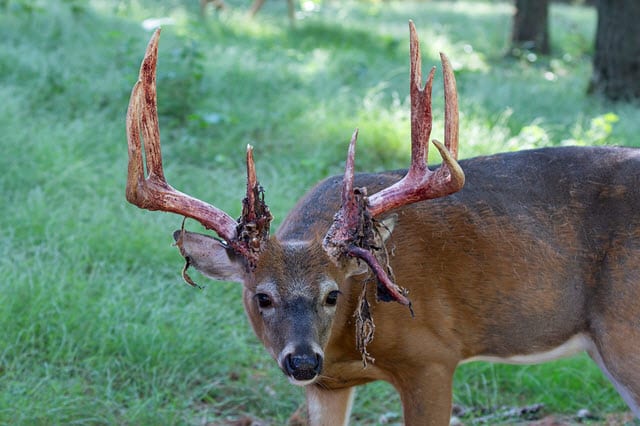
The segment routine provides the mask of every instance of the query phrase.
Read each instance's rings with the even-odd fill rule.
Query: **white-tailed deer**
[[[227,7],[223,0],[200,0],[200,4],[201,14],[204,14],[206,10],[207,4],[211,3],[215,8],[217,10],[223,10]],[[254,1],[250,9],[249,16],[253,17],[257,14],[264,4],[265,0],[254,0]],[[289,21],[293,24],[295,20],[295,7],[292,0],[287,0],[288,13]]]
[[[422,88],[419,47],[415,29],[410,22],[412,159],[410,170],[354,175],[356,131],[351,139],[345,177],[331,177],[318,184],[297,203],[274,236],[268,236],[271,217],[256,177],[251,146],[247,151],[248,187],[241,218],[236,220],[215,207],[173,189],[164,179],[156,106],[155,73],[159,30],[152,37],[130,100],[127,121],[129,156],[127,199],[140,208],[170,212],[193,218],[218,234],[217,238],[181,230],[173,234],[187,267],[191,265],[211,278],[242,283],[244,306],[255,333],[292,383],[305,386],[311,425],[347,424],[355,386],[377,380],[388,381],[399,391],[406,425],[447,425],[451,414],[453,372],[459,364],[476,359],[517,363],[542,362],[586,350],[612,382],[636,415],[640,417],[640,153],[632,149],[603,147],[542,149],[481,157],[458,162],[458,109],[454,75],[447,59],[442,55],[445,92],[445,142],[433,141],[444,161],[434,172],[425,166],[431,127],[431,91],[434,69]],[[141,151],[144,140],[146,171]]]

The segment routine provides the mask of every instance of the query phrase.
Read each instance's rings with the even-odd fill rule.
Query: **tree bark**
[[[549,0],[515,0],[515,6],[516,8],[513,21],[513,28],[511,40],[512,48],[531,50],[543,54],[547,54],[550,52],[549,31],[548,19],[549,5]]]
[[[590,92],[599,93],[612,100],[631,100],[640,98],[640,0],[598,0],[597,6],[598,18],[593,66],[593,73],[590,86]]]

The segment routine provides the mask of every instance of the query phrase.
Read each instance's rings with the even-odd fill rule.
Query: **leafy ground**
[[[246,1],[229,1],[232,11],[200,17],[197,0],[174,0],[4,0],[0,2],[0,230],[0,425],[75,424],[223,424],[232,420],[254,418],[282,425],[303,400],[302,391],[289,385],[252,334],[242,311],[239,286],[219,282],[197,292],[180,282],[181,259],[171,244],[170,232],[180,225],[180,217],[142,212],[124,201],[126,150],[123,114],[149,34],[140,24],[151,18],[166,18],[160,49],[159,98],[167,176],[175,186],[238,215],[243,184],[242,153],[246,143],[255,145],[258,169],[277,222],[313,182],[341,170],[347,141],[354,127],[361,128],[359,167],[369,170],[404,167],[408,158],[408,18],[414,20],[420,32],[425,66],[437,63],[437,53],[444,50],[455,64],[460,95],[462,156],[559,144],[605,144],[640,145],[639,105],[617,105],[584,95],[589,80],[595,17],[593,9],[564,6],[552,7],[553,56],[542,58],[525,51],[517,57],[505,58],[512,9],[509,2],[461,1],[396,2],[354,1],[307,3],[294,28],[288,25],[285,2],[270,1],[255,21],[245,18]],[[590,360],[583,356],[542,366],[464,365],[456,375],[455,400],[464,407],[496,413],[495,407],[544,404],[544,413],[574,413],[585,407],[600,418],[627,408]],[[356,425],[400,422],[399,402],[389,385],[377,383],[360,390],[352,419]],[[434,109],[441,112],[441,86],[437,82]],[[441,116],[436,115],[435,129],[442,129]]]

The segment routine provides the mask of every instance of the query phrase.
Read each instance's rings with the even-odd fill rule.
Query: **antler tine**
[[[142,95],[143,108],[137,110],[142,112],[141,118],[142,122],[142,138],[145,142],[144,144],[145,154],[147,161],[148,174],[157,176],[160,180],[165,180],[162,162],[162,157],[160,145],[159,123],[157,113],[156,69],[160,31],[158,28],[154,33],[151,39],[141,66],[139,77],[142,86],[141,97]],[[139,108],[141,104],[136,104]]]
[[[358,129],[355,129],[350,140],[345,168],[341,197],[341,207],[335,215],[333,224],[325,236],[323,243],[323,247],[332,258],[337,260],[345,251],[345,246],[351,243],[353,238],[353,230],[358,227],[363,210],[361,206],[361,200],[360,191],[354,191],[355,152],[358,133]]]
[[[255,267],[258,256],[262,248],[261,244],[269,238],[270,223],[273,218],[269,210],[268,206],[264,203],[263,190],[258,181],[256,176],[255,165],[253,158],[253,146],[247,145],[246,165],[247,167],[247,191],[245,199],[243,201],[243,211],[237,227],[238,241],[242,243],[242,249],[246,251],[245,256],[248,260],[251,268]]]
[[[444,87],[445,107],[445,146],[455,159],[457,158],[458,152],[459,126],[458,95],[457,96],[456,82],[452,67],[448,58],[444,53],[440,53],[441,60],[443,68]]]
[[[345,205],[351,204],[354,197],[353,189],[354,185],[355,161],[355,155],[356,145],[359,129],[356,128],[351,138],[348,150],[348,153],[345,168],[345,173],[343,181],[342,196],[342,204]]]
[[[411,138],[412,142],[411,157],[411,166],[408,173],[417,174],[425,174],[428,152],[428,143],[432,128],[432,117],[431,104],[432,86],[435,73],[435,67],[432,67],[429,74],[424,88],[422,88],[421,57],[416,29],[412,21],[409,21],[410,31],[410,89],[411,111]]]
[[[444,195],[455,192],[463,187],[465,179],[464,174],[457,161],[459,134],[459,116],[456,84],[455,79],[451,65],[446,55],[440,53],[441,60],[443,68],[444,82],[445,110],[445,128],[444,132],[445,140],[445,145],[436,140],[432,140],[434,144],[439,151],[444,163],[435,173],[434,181],[442,181],[446,182],[444,186],[445,191]]]
[[[255,208],[256,195],[254,189],[259,186],[256,175],[254,159],[253,158],[253,147],[248,143],[246,153],[247,183],[246,202],[248,206],[247,219],[251,220],[255,220],[256,215]]]
[[[208,229],[213,230],[229,244],[235,240],[238,223],[223,211],[209,204],[174,189],[166,182],[163,171],[157,110],[155,79],[160,29],[156,29],[149,43],[139,73],[139,78],[132,91],[127,114],[126,124],[129,153],[128,175],[126,191],[127,200],[138,207],[149,210],[157,210],[175,213],[195,219]],[[146,177],[142,153],[142,143],[144,145],[148,177]]]

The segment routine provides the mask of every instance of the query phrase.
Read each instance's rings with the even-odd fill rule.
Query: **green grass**
[[[361,129],[358,169],[371,170],[404,167],[408,160],[408,19],[414,19],[421,35],[425,67],[437,63],[437,51],[446,51],[456,67],[460,96],[463,157],[527,147],[568,143],[639,145],[638,105],[617,105],[584,95],[589,78],[595,15],[592,9],[563,6],[552,7],[553,55],[547,58],[504,58],[512,10],[508,3],[475,1],[441,2],[326,2],[291,28],[287,23],[285,2],[268,1],[257,19],[249,22],[242,11],[247,2],[229,1],[236,11],[199,18],[196,0],[46,1],[0,0],[0,210],[0,424],[219,424],[245,414],[281,425],[304,400],[301,389],[290,386],[252,334],[242,310],[239,285],[209,282],[204,291],[195,291],[180,282],[181,258],[171,244],[170,232],[180,225],[180,217],[140,211],[123,200],[127,157],[123,122],[128,98],[149,34],[139,26],[145,18],[170,16],[176,24],[163,28],[159,65],[159,98],[165,163],[169,180],[177,187],[238,215],[243,184],[242,152],[246,143],[255,145],[258,170],[277,223],[311,184],[342,169],[347,141],[355,126]],[[598,413],[625,410],[624,404],[592,363],[580,358],[528,368],[474,363],[461,367],[456,376],[456,401],[466,406],[486,407],[544,402],[549,412],[573,412],[586,406]],[[355,424],[376,424],[384,414],[395,423],[400,417],[399,401],[389,385],[379,383],[363,388],[352,413]],[[442,135],[441,77],[435,84],[435,137]]]

